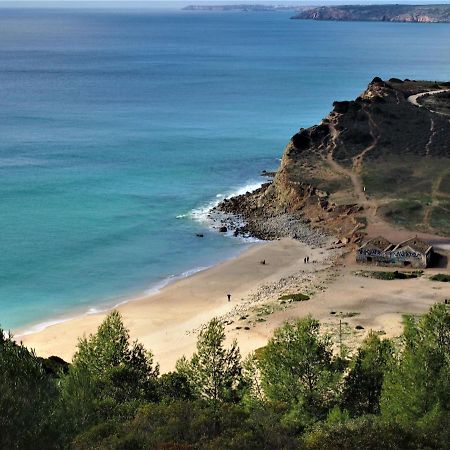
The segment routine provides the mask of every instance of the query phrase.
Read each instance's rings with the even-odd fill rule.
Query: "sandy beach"
[[[158,293],[136,301],[131,301],[117,308],[121,313],[133,339],[137,338],[155,354],[155,359],[160,363],[162,371],[173,369],[177,359],[184,354],[189,355],[195,350],[196,333],[192,332],[214,317],[225,315],[244,302],[247,297],[261,285],[275,282],[284,277],[288,277],[304,267],[303,258],[308,255],[312,260],[319,259],[321,249],[314,250],[291,238],[262,244],[256,244],[237,257],[189,277],[175,282],[165,287]],[[36,333],[17,337],[38,354],[44,356],[57,355],[67,360],[71,360],[79,337],[94,332],[107,313],[87,315],[54,325]],[[231,302],[227,300],[227,293],[231,293]],[[261,264],[262,259],[266,261],[265,265]],[[309,270],[314,270],[312,263]]]
[[[214,317],[219,317],[225,323],[228,341],[237,340],[243,356],[264,345],[277,327],[287,320],[310,314],[321,321],[324,330],[332,335],[336,344],[341,340],[350,348],[362,340],[370,329],[388,337],[401,335],[403,314],[422,314],[434,303],[450,298],[450,284],[430,281],[429,276],[443,269],[427,269],[422,277],[416,279],[385,281],[357,275],[361,269],[374,270],[355,265],[353,253],[342,254],[345,249],[326,246],[312,248],[296,240],[289,238],[255,245],[237,257],[169,285],[156,294],[118,306],[133,339],[137,339],[153,352],[162,372],[173,370],[180,356],[193,354],[199,330]],[[107,313],[79,317],[48,327],[41,332],[16,337],[42,356],[57,355],[70,362],[79,337],[94,332]],[[280,300],[280,295],[302,292],[312,297],[307,301],[286,303]],[[305,255],[310,257],[310,264],[304,264]],[[231,301],[227,300],[227,293],[231,293]]]

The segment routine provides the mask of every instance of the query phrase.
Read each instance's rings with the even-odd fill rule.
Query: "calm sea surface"
[[[289,20],[289,13],[219,13],[56,10],[2,10],[0,16],[0,323],[5,328],[29,327],[42,322],[100,309],[134,295],[157,288],[172,278],[236,254],[248,244],[207,230],[203,221],[205,208],[224,196],[260,182],[259,171],[274,169],[290,136],[299,128],[317,123],[330,109],[333,100],[355,98],[374,76],[450,80],[450,25],[314,22]],[[206,233],[202,240],[195,233]]]

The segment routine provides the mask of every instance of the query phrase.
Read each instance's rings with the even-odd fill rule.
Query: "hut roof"
[[[415,251],[418,252],[422,253],[426,255],[428,253],[432,250],[432,246],[428,243],[420,239],[416,236],[416,237],[408,239],[404,241],[399,243],[394,249],[394,250],[398,250],[403,248],[405,247],[409,247]]]
[[[394,245],[382,236],[378,236],[378,237],[370,239],[370,240],[363,244],[360,248],[363,249],[376,249],[381,251],[385,251],[389,250],[394,247]]]

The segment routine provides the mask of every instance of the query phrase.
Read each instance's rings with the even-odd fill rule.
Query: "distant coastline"
[[[239,4],[205,5],[194,5],[187,6],[181,9],[188,11],[200,11],[223,12],[240,11],[244,12],[279,11],[295,11],[295,15],[290,18],[293,19],[327,21],[361,21],[384,22],[417,23],[450,23],[450,4],[420,5],[392,4],[378,5],[342,5],[338,6],[288,5]]]
[[[384,5],[354,5],[332,6],[325,6],[314,8],[307,8],[291,18],[293,19],[326,20],[339,21],[363,21],[419,23],[450,23],[450,4],[432,5],[413,5],[388,4]]]

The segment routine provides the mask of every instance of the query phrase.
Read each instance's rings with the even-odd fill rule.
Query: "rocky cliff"
[[[450,122],[446,112],[450,102],[450,83],[423,82],[393,79],[385,82],[376,77],[356,100],[334,102],[332,112],[319,124],[307,129],[302,129],[291,138],[284,152],[280,166],[273,180],[252,193],[226,200],[219,205],[218,210],[241,217],[247,225],[238,227],[237,233],[247,233],[267,238],[296,234],[295,227],[300,224],[343,236],[348,240],[360,238],[368,224],[378,218],[412,229],[431,231],[450,235]],[[440,111],[430,110],[427,105],[433,98],[440,107]],[[414,96],[428,91],[432,95]]]
[[[332,20],[339,21],[377,21],[400,22],[423,22],[427,23],[450,22],[450,4],[438,5],[400,5],[389,4],[387,5],[355,5],[333,6],[326,6],[313,8],[300,12],[292,18],[295,19]]]

